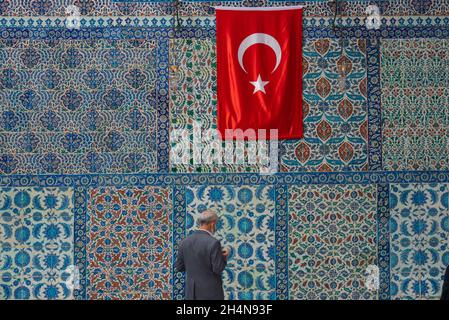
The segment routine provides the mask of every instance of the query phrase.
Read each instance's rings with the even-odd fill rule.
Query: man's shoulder
[[[199,239],[213,243],[218,242],[220,241],[213,236],[206,232],[198,231],[193,231],[191,234],[186,237],[183,241],[185,242],[189,242],[194,240],[195,239]]]

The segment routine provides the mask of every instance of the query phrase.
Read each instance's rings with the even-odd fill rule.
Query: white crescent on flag
[[[282,53],[281,48],[278,42],[275,38],[268,34],[264,33],[253,33],[245,38],[239,45],[238,54],[238,60],[241,68],[242,68],[246,74],[247,72],[243,64],[243,58],[244,54],[248,48],[255,44],[264,44],[269,46],[274,52],[276,56],[276,64],[272,72],[272,73],[276,70],[279,65],[281,61]]]

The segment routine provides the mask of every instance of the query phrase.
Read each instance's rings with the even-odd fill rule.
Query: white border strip
[[[290,10],[301,9],[305,7],[306,6],[299,5],[298,6],[294,6],[274,7],[242,7],[222,6],[212,6],[215,10],[246,11],[277,11]]]

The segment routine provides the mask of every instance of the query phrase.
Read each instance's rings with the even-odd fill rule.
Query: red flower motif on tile
[[[171,206],[171,188],[150,187],[129,189],[123,188],[106,187],[91,190],[88,209],[87,233],[89,237],[86,250],[88,254],[87,276],[88,280],[88,297],[92,299],[124,299],[131,297],[137,297],[148,299],[167,299],[171,297],[171,239],[172,235]]]

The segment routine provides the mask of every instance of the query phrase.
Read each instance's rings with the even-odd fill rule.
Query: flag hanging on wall
[[[302,100],[302,9],[298,6],[293,7],[263,8],[240,8],[216,7],[217,86],[218,96],[218,129],[225,140],[225,129],[255,129],[278,129],[278,139],[295,139],[303,137]]]

